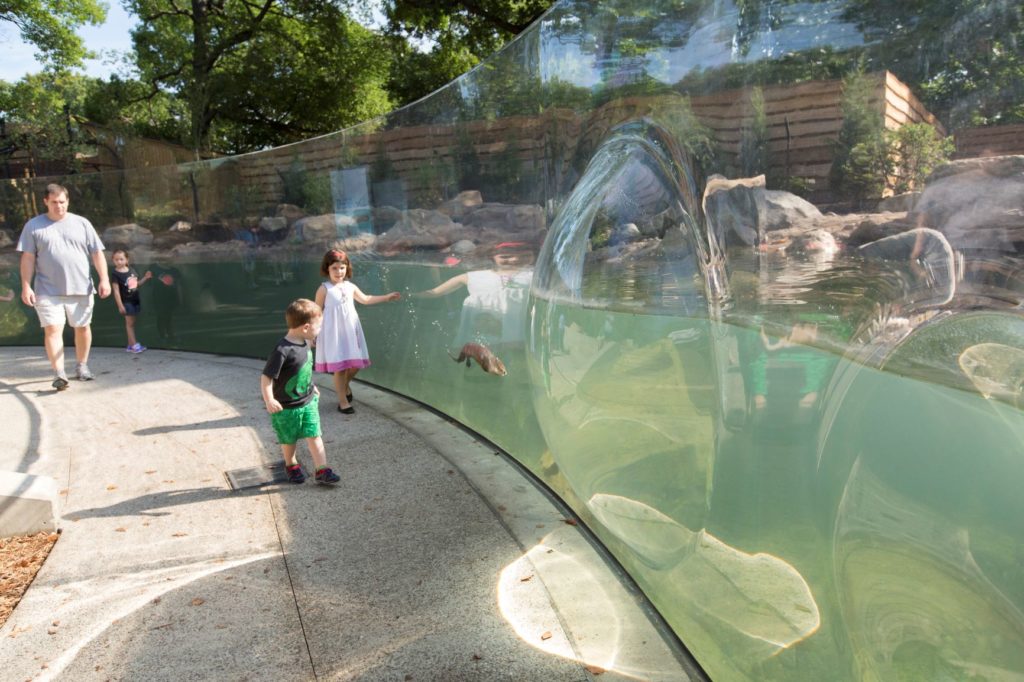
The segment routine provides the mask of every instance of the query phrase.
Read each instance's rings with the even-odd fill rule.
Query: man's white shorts
[[[35,308],[42,327],[59,325],[63,327],[66,318],[69,325],[76,328],[88,326],[91,322],[93,310],[93,295],[60,296],[37,295]]]

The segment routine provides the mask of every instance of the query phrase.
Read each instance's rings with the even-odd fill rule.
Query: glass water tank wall
[[[138,336],[149,347],[264,357],[283,332],[283,308],[296,297],[315,298],[324,250],[344,249],[353,261],[355,283],[368,295],[400,291],[402,300],[359,309],[373,365],[358,377],[415,398],[462,422],[505,449],[569,504],[624,567],[712,679],[996,680],[1024,678],[1024,420],[1021,413],[1024,382],[1024,95],[1024,27],[1019,3],[740,0],[565,2],[486,63],[419,103],[347,131],[266,152],[183,165],[5,183],[2,228],[12,240],[41,205],[42,188],[53,180],[69,187],[71,210],[92,219],[109,248],[129,247],[134,267],[155,277],[143,287]],[[18,301],[17,255],[8,243],[0,258],[0,343],[42,345],[34,313]],[[100,345],[125,346],[123,323],[112,300],[98,301],[93,333]]]

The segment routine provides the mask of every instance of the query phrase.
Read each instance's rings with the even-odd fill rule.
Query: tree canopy
[[[75,30],[86,24],[100,25],[106,18],[106,10],[98,0],[0,0],[0,24],[7,23],[17,26],[21,39],[39,49],[37,55],[44,64],[60,69],[78,65],[89,53]]]
[[[150,96],[171,92],[188,103],[189,132],[186,142],[195,148],[239,152],[290,142],[329,132],[385,112],[393,106],[385,87],[392,57],[384,39],[351,20],[336,5],[298,0],[223,0],[217,3],[195,2],[184,8],[170,0],[129,0],[132,10],[143,22],[133,33],[136,61]]]

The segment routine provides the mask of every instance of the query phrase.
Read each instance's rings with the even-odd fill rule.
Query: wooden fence
[[[1024,124],[968,128],[957,130],[954,136],[956,146],[956,158],[965,158],[984,157],[1014,154],[1024,154]]]
[[[552,144],[560,145],[563,163],[565,154],[622,121],[642,117],[665,103],[663,98],[634,97],[617,100],[583,117],[569,110],[555,109],[536,117],[519,116],[446,125],[410,126],[357,135],[340,133],[238,159],[238,180],[250,188],[259,205],[270,205],[283,195],[283,174],[296,162],[308,173],[317,174],[339,168],[386,163],[390,172],[402,180],[411,196],[444,182],[467,149],[467,140],[483,174],[494,168],[500,157],[517,159],[529,173],[540,173],[539,166],[548,163]],[[767,124],[769,176],[801,178],[809,188],[811,201],[831,201],[828,179],[833,157],[833,145],[842,126],[842,81],[834,80],[762,87]],[[689,104],[697,118],[710,130],[726,168],[734,175],[738,167],[741,138],[754,117],[750,87],[689,97]],[[942,125],[894,74],[884,72],[873,75],[877,82],[872,100],[890,130],[905,124],[927,122],[945,135]]]
[[[513,116],[488,120],[398,127],[379,131],[363,127],[256,153],[212,161],[193,167],[173,166],[191,160],[191,153],[183,147],[152,141],[117,141],[98,128],[93,135],[104,142],[98,147],[113,149],[122,167],[135,169],[125,175],[118,191],[132,196],[137,209],[151,200],[190,216],[198,205],[203,215],[213,209],[223,221],[225,198],[233,197],[236,217],[244,221],[269,211],[285,197],[285,181],[293,168],[300,169],[306,179],[328,183],[330,171],[360,166],[378,170],[371,174],[400,182],[413,207],[444,199],[461,189],[459,174],[469,157],[482,177],[496,177],[511,167],[535,185],[554,183],[565,190],[561,182],[575,157],[586,158],[616,124],[685,106],[682,96],[620,98],[584,115],[567,109],[550,109],[537,116]],[[832,80],[763,87],[769,177],[800,177],[812,201],[826,203],[832,199],[828,186],[834,144],[842,125],[842,81]],[[750,87],[685,98],[694,115],[709,130],[728,175],[738,176],[740,143],[754,116]],[[890,130],[911,122],[927,122],[944,134],[941,124],[924,108],[908,87],[887,71],[872,76],[877,80],[873,100]],[[97,164],[113,167],[115,162],[98,159]],[[497,197],[484,195],[485,202]]]

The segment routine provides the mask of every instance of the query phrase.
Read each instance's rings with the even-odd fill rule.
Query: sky
[[[87,47],[98,54],[113,51],[125,52],[131,49],[131,38],[129,32],[136,22],[116,1],[109,3],[106,22],[101,26],[86,26],[79,29],[78,33],[83,39]],[[35,48],[22,42],[16,28],[11,23],[0,23],[0,46],[5,56],[0,62],[0,79],[13,83],[19,80],[27,74],[41,71],[42,67],[34,56]],[[116,70],[109,60],[102,58],[86,61],[84,70],[86,74],[98,77],[106,77]]]

